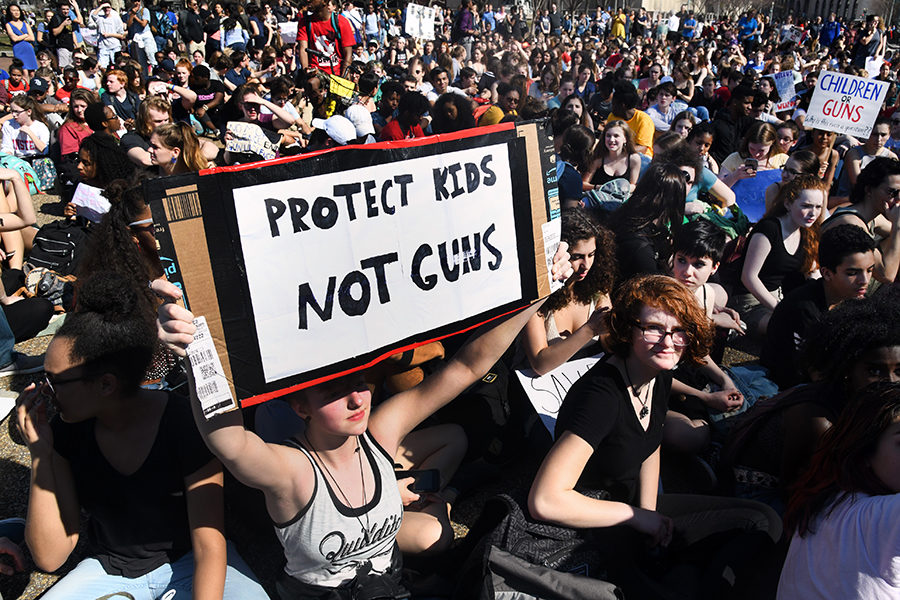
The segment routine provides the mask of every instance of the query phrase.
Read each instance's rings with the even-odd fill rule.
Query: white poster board
[[[283,44],[292,44],[296,43],[298,28],[298,22],[294,21],[278,23],[278,28]]]
[[[233,196],[265,382],[330,365],[347,358],[348,348],[363,350],[377,348],[522,298],[508,145],[496,144],[372,166],[304,178],[300,189],[295,181],[279,181],[234,189]],[[294,262],[289,275],[284,272],[284,263],[271,257],[305,257]],[[312,257],[309,248],[318,248]]]
[[[793,71],[781,71],[773,75],[779,98],[775,108],[775,113],[790,110],[796,105],[795,99],[796,93]]]
[[[869,78],[873,78],[879,75],[880,70],[881,66],[884,62],[883,57],[867,57],[865,63],[865,69]]]
[[[790,41],[800,45],[804,35],[804,30],[796,26],[791,25],[785,32],[784,35],[784,41]]]
[[[822,129],[861,138],[867,138],[881,109],[889,84],[885,82],[833,72],[823,71],[820,75],[810,103],[804,123],[804,127]]]
[[[435,35],[434,27],[435,13],[435,8],[409,3],[406,8],[405,33],[413,37],[426,40],[435,40]]]
[[[594,356],[570,361],[539,377],[530,369],[517,370],[516,374],[529,399],[551,436],[554,436],[557,416],[563,401],[570,388],[579,379],[605,355],[601,353]]]
[[[109,210],[110,206],[110,202],[102,195],[103,190],[99,188],[80,182],[76,188],[71,201],[76,207],[76,215],[84,217],[93,222],[98,223]]]

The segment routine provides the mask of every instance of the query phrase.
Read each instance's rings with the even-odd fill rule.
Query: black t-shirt
[[[782,389],[796,385],[803,381],[799,369],[800,346],[827,310],[823,281],[820,278],[809,282],[788,294],[784,298],[776,307],[768,325],[766,337],[761,357],[761,363],[770,370],[770,376]]]
[[[55,450],[70,463],[80,506],[89,514],[87,530],[90,555],[98,559],[107,573],[132,578],[140,577],[166,563],[176,560],[192,549],[186,504],[184,478],[196,472],[213,458],[196,429],[188,400],[170,393],[151,451],[142,466],[132,475],[124,476],[112,467],[101,452],[96,440],[94,419],[78,423],[66,423],[57,418],[51,422]]]
[[[621,281],[625,281],[636,275],[661,274],[668,274],[668,261],[670,253],[670,245],[667,231],[654,227],[647,227],[641,230],[635,231],[625,224],[618,223],[613,227],[616,237],[616,256]]]
[[[579,479],[579,486],[589,489],[601,489],[609,492],[613,500],[633,504],[637,504],[638,478],[642,464],[660,445],[672,380],[671,372],[662,372],[657,376],[652,396],[649,428],[644,431],[635,412],[624,380],[617,368],[604,360],[599,362],[571,387],[560,409],[555,428],[556,440],[568,430],[583,439],[593,447],[594,451]]]
[[[215,94],[219,92],[226,94],[226,89],[224,85],[221,81],[214,80],[210,80],[209,85],[205,88],[191,88],[197,95],[197,99],[194,105],[195,108],[197,108],[205,106],[215,98]]]
[[[800,246],[795,254],[789,254],[785,248],[780,221],[774,217],[769,217],[763,219],[756,224],[750,234],[749,242],[754,235],[763,235],[770,241],[771,249],[759,272],[759,278],[768,291],[773,291],[781,287],[789,289],[796,286],[796,280],[802,277],[801,270],[804,259],[804,252]]]
[[[125,153],[134,148],[140,148],[146,151],[150,150],[149,142],[135,132],[128,132],[120,138],[120,147]]]
[[[70,16],[66,15],[62,15],[57,12],[52,18],[48,27],[48,32],[50,39],[50,47],[66,49],[70,51],[74,51],[74,41],[73,32],[79,30],[79,26],[72,21],[71,25],[63,29],[57,37],[53,35],[52,30],[60,26]]]
[[[130,91],[128,91],[124,100],[119,100],[117,96],[109,93],[104,93],[101,98],[103,104],[112,106],[118,117],[123,120],[136,119],[138,108],[141,102],[139,96]]]

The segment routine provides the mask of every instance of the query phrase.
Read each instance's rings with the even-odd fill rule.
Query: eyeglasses
[[[900,189],[893,188],[889,188],[883,191],[893,199],[900,198]]]
[[[636,323],[637,327],[642,331],[642,336],[644,341],[651,344],[657,344],[662,342],[667,336],[671,336],[672,342],[675,347],[682,348],[687,346],[690,341],[689,335],[685,330],[679,329],[668,331],[660,325],[644,325]]]
[[[52,398],[55,398],[57,394],[55,386],[81,381],[88,379],[90,377],[84,376],[61,380],[57,379],[52,381],[49,374],[45,374],[44,381],[45,384],[49,393],[47,395]]]
[[[258,112],[260,108],[260,104],[256,103],[244,103],[244,108],[249,111],[254,111]]]
[[[795,176],[799,176],[805,174],[802,172],[797,170],[791,169],[785,169],[784,171]]]
[[[693,180],[692,175],[685,171],[681,171],[682,174],[685,180],[685,183],[689,185],[693,183]]]

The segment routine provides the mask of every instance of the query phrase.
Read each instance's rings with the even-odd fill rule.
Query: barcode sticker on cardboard
[[[232,394],[226,378],[207,323],[205,317],[201,316],[194,319],[193,323],[197,329],[194,335],[194,341],[188,346],[187,351],[195,383],[197,394],[204,416],[208,419],[215,415],[237,409],[238,405]]]

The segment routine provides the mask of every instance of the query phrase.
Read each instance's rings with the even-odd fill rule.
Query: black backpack
[[[25,262],[32,267],[41,267],[49,269],[61,275],[73,274],[86,247],[89,234],[88,228],[76,220],[63,220],[49,223],[40,228],[33,241],[33,247]]]
[[[522,507],[526,505],[522,493],[515,497],[501,493],[487,502],[480,516],[468,534],[467,539],[478,540],[473,550],[465,547],[468,557],[457,580],[459,584],[454,594],[455,599],[492,600],[502,598],[556,600],[616,600],[625,597],[617,586],[601,579],[606,576],[595,541],[591,539],[590,531],[562,527],[532,519]],[[609,499],[606,491],[584,493],[594,499]]]

